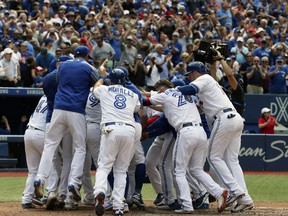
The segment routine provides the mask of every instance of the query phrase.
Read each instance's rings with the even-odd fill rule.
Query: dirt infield
[[[43,207],[38,207],[34,209],[22,209],[21,203],[17,202],[9,202],[5,203],[0,203],[0,216],[15,216],[19,215],[24,216],[39,216],[37,215],[45,216],[49,216],[53,215],[59,216],[65,215],[74,216],[85,215],[90,216],[95,215],[93,207],[83,206],[79,206],[78,210],[70,211],[60,210],[48,211],[42,208]],[[256,216],[261,215],[266,215],[270,216],[274,215],[281,216],[288,215],[288,203],[256,203],[254,209],[244,212],[232,215],[252,215]],[[150,216],[165,215],[169,216],[176,215],[180,214],[174,214],[171,211],[154,207],[153,207],[151,202],[146,202],[147,206],[145,210],[139,210],[135,208],[131,209],[130,208],[130,212],[124,215]],[[216,205],[213,203],[210,209],[204,210],[197,210],[191,215],[195,215],[204,216],[204,215],[219,216],[220,214],[217,213]],[[230,215],[230,212],[225,212],[221,214],[222,215]],[[112,215],[112,211],[107,211],[106,215]]]

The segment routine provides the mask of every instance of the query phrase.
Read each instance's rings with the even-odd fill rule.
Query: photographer
[[[229,98],[237,111],[240,115],[242,115],[244,110],[245,101],[244,100],[244,91],[241,85],[242,83],[243,85],[243,80],[239,74],[233,74],[232,70],[231,69],[224,59],[219,51],[215,51],[217,52],[217,56],[214,56],[215,60],[219,60],[222,67],[223,71],[226,75],[221,79],[223,84],[227,94],[228,92],[229,94]],[[217,61],[215,61],[211,66],[211,75],[217,82],[216,73],[217,69],[216,68]]]

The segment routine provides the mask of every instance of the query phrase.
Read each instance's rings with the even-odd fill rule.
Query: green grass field
[[[254,175],[250,174],[245,176],[246,182],[248,187],[249,193],[255,202],[288,202],[288,175]],[[21,196],[25,185],[26,177],[0,177],[0,202],[14,202],[21,201]],[[150,184],[144,184],[143,193],[143,200],[154,200],[156,195]]]

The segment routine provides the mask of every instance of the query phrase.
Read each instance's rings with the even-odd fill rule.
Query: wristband
[[[100,76],[99,79],[100,81],[100,79],[104,81],[106,78],[104,76]]]

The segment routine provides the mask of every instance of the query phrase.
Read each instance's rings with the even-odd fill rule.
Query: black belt
[[[105,126],[114,125],[118,125],[116,124],[121,125],[125,125],[130,126],[134,128],[136,128],[131,124],[127,123],[115,122],[109,122],[104,124]]]
[[[87,123],[91,123],[100,124],[97,122],[91,121],[87,121]]]
[[[36,128],[32,126],[27,126],[26,129],[32,129],[36,130],[43,131],[42,129]]]
[[[229,112],[234,110],[231,108],[227,108],[223,110],[224,113]]]
[[[227,108],[221,111],[215,116],[214,115],[214,119],[216,119],[218,114],[222,112],[225,113],[230,112],[235,110],[231,108]]]
[[[184,123],[182,126],[182,128],[192,126],[201,126],[202,127],[203,126],[202,123],[194,123],[194,124],[190,122],[191,123]]]

